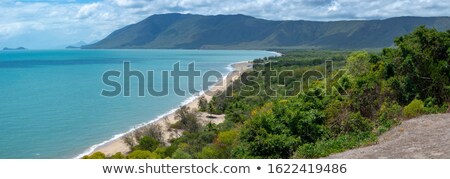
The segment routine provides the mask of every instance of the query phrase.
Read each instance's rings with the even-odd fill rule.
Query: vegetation
[[[254,70],[242,74],[240,81],[236,81],[223,93],[216,95],[207,105],[207,112],[226,115],[226,121],[218,125],[212,124],[202,126],[197,122],[196,113],[184,107],[177,112],[180,121],[172,126],[185,132],[182,136],[173,140],[166,146],[144,137],[127,158],[260,158],[311,158],[324,157],[331,154],[366,145],[376,141],[378,136],[403,120],[424,114],[446,112],[450,99],[450,31],[444,32],[420,27],[412,33],[395,39],[396,47],[384,49],[379,53],[336,51],[283,51],[283,57],[255,60]],[[329,70],[327,60],[333,60],[334,70]],[[88,157],[102,157],[99,153]],[[145,154],[140,150],[146,150]]]
[[[201,125],[198,121],[198,115],[195,111],[191,111],[188,106],[181,106],[180,109],[175,112],[176,117],[179,119],[176,123],[171,126],[172,128],[179,129],[183,130],[187,132],[194,133],[199,131],[201,127]]]
[[[424,111],[424,102],[420,100],[415,99],[408,105],[403,109],[403,115],[406,117],[411,118],[416,117],[423,113]]]
[[[203,96],[199,97],[198,106],[198,110],[202,112],[206,112],[208,109],[208,102],[206,98],[202,95]]]
[[[139,22],[117,30],[104,39],[94,44],[86,45],[81,48],[114,49],[120,48],[163,49],[171,48],[176,49],[236,49],[299,48],[311,49],[312,48],[345,49],[379,48],[391,46],[393,38],[411,32],[420,25],[424,25],[442,30],[448,29],[450,25],[450,18],[446,17],[400,17],[378,20],[339,21],[333,22],[301,21],[273,21],[242,15],[230,15],[208,16],[185,14],[163,14],[151,16]]]
[[[106,158],[105,154],[104,154],[101,152],[96,152],[91,155],[89,156],[84,156],[83,159],[104,159]]]

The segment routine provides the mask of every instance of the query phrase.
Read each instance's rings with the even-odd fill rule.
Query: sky
[[[133,24],[154,14],[171,13],[186,13],[207,15],[226,14],[242,14],[272,20],[308,20],[323,21],[369,19],[382,19],[400,16],[450,16],[450,1],[445,0],[316,0],[0,0],[0,47],[17,47],[22,46],[32,49],[52,49],[63,48],[68,45],[74,44],[80,41],[91,42],[103,39],[113,31],[130,24]]]

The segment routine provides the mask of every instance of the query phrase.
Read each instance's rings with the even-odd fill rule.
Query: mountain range
[[[81,46],[85,49],[255,49],[300,48],[347,49],[379,48],[392,46],[394,38],[411,32],[417,27],[422,25],[435,28],[441,31],[450,29],[450,17],[397,17],[380,20],[364,20],[330,21],[326,22],[320,21],[291,20],[283,21],[266,20],[244,15],[220,15],[210,16],[172,13],[168,14],[153,15],[137,23],[118,29],[102,40],[90,45]]]

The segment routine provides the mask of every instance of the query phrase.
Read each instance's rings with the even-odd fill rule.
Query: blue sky
[[[134,23],[154,14],[177,12],[209,15],[222,14],[244,14],[260,18],[276,20],[316,20],[320,21],[366,19],[381,19],[398,16],[450,16],[450,1],[444,0],[381,0],[377,1],[371,0],[0,0],[0,47],[12,47],[23,46],[34,49],[51,48],[61,48],[79,41],[89,42],[102,39],[113,31],[126,25]]]

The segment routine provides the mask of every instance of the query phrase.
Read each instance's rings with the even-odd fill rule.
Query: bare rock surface
[[[336,158],[343,159],[347,158],[352,159],[383,159],[387,158],[392,159],[450,159],[450,114],[436,114],[434,115],[428,115],[408,120],[390,130],[379,137],[379,141],[374,145],[347,151],[329,156],[328,158]]]

